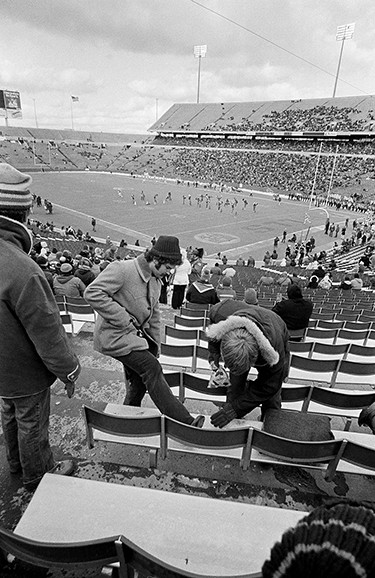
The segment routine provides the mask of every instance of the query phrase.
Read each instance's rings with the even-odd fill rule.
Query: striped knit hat
[[[276,543],[271,550],[270,559],[265,562],[262,569],[262,578],[369,578],[375,576],[375,514],[373,509],[364,505],[349,502],[320,506],[298,522],[295,528],[288,529],[283,535],[280,542]]]
[[[32,196],[29,190],[32,180],[31,176],[20,172],[12,166],[6,163],[0,163],[0,212],[5,209],[20,210],[25,210],[30,208],[32,204]]]

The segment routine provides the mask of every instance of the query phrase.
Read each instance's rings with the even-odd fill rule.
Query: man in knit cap
[[[186,424],[202,427],[204,420],[202,415],[194,419],[180,401],[175,397],[166,381],[160,364],[157,359],[160,343],[160,317],[159,300],[162,279],[173,271],[176,266],[181,264],[182,260],[178,238],[170,236],[160,236],[154,245],[133,260],[121,261],[116,260],[108,265],[86,289],[84,296],[87,301],[98,313],[94,331],[94,349],[118,360],[123,364],[127,386],[127,391],[124,404],[139,407],[147,390],[160,412]]]
[[[74,471],[73,460],[55,461],[50,447],[48,433],[50,409],[50,388],[57,378],[64,382],[69,398],[74,394],[74,383],[78,376],[80,367],[78,359],[72,350],[61,321],[59,310],[48,282],[42,270],[29,256],[32,246],[32,237],[25,224],[32,205],[32,196],[29,190],[32,178],[5,163],[0,163],[0,376],[1,414],[7,458],[11,474],[20,474],[27,489],[33,490],[47,471],[68,475]]]
[[[223,361],[230,371],[230,386],[227,392],[227,401],[220,410],[211,416],[213,426],[222,428],[234,419],[241,418],[258,406],[262,407],[262,418],[267,409],[281,409],[281,396],[280,391],[289,369],[289,349],[288,345],[289,333],[283,320],[276,314],[268,309],[238,301],[228,299],[210,308],[209,318],[211,323],[207,330],[209,341],[209,361],[213,370],[219,367],[219,362]],[[251,367],[255,367],[259,373],[254,381],[246,381]]]

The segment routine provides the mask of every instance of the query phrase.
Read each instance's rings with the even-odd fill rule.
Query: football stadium
[[[71,128],[39,126],[34,98],[35,125],[23,121],[23,87],[0,91],[0,186],[0,388],[1,407],[0,466],[0,576],[26,577],[253,578],[307,576],[374,576],[375,391],[375,95],[335,96],[344,43],[353,37],[354,23],[336,31],[342,44],[333,97],[199,100],[201,65],[207,46],[194,46],[199,61],[197,102],[176,100],[140,131],[88,130],[75,111],[82,98],[70,95]]]

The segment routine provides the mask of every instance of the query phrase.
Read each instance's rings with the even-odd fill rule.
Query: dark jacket
[[[186,294],[186,300],[193,303],[204,304],[215,304],[219,302],[219,298],[213,286],[209,283],[199,280],[191,284],[188,288]]]
[[[309,300],[302,298],[297,299],[285,299],[275,304],[275,306],[271,309],[282,318],[289,330],[296,330],[308,327],[309,322],[313,307],[313,303]]]
[[[58,307],[50,287],[42,270],[28,255],[32,245],[30,234],[26,227],[19,222],[0,216],[0,390],[0,396],[10,398],[32,395],[47,389],[58,377],[66,383],[68,374],[79,371],[79,362],[71,347],[61,321]]]
[[[85,286],[86,287],[93,281],[97,278],[96,277],[94,273],[91,269],[83,269],[79,267],[75,273],[74,272],[74,276],[81,280]]]
[[[246,408],[248,402],[253,403],[254,407],[271,398],[281,389],[283,382],[289,374],[289,334],[286,326],[280,317],[270,310],[260,307],[233,300],[226,300],[210,308],[209,318],[211,323],[207,331],[209,339],[209,361],[214,361],[218,364],[220,357],[220,345],[222,336],[233,328],[242,326],[249,330],[258,342],[260,353],[255,366],[258,372],[257,378],[250,382],[245,395],[231,401],[231,405],[236,413],[237,417],[241,417],[247,413]]]

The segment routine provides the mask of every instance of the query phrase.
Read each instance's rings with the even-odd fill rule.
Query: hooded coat
[[[32,240],[28,229],[21,223],[0,215],[0,391],[0,397],[11,398],[34,395],[50,387],[57,377],[67,384],[69,374],[79,371],[79,362],[71,347],[61,321],[59,309],[44,273],[36,263],[30,258],[29,253],[32,247]]]
[[[288,375],[289,369],[289,333],[283,320],[273,312],[264,308],[232,300],[226,300],[214,306],[210,310],[209,318],[211,323],[207,330],[209,341],[209,362],[213,361],[218,365],[220,358],[220,348],[221,340],[226,333],[236,328],[242,327],[249,331],[256,341],[259,349],[259,355],[255,365],[258,372],[257,378],[253,381],[248,382],[245,392],[236,399],[231,399],[230,404],[238,417],[242,417],[252,409],[275,396],[280,390],[284,381]]]

